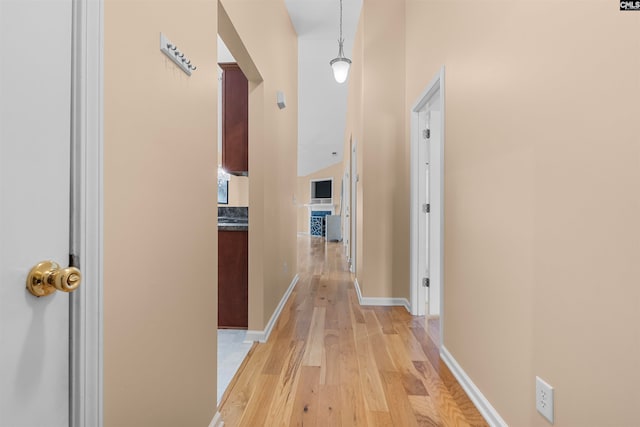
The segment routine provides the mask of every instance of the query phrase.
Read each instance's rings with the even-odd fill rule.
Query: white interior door
[[[445,130],[444,68],[443,66],[418,98],[411,110],[411,208],[410,212],[411,230],[411,238],[410,242],[411,252],[410,269],[412,314],[419,315],[440,316],[443,309],[443,287],[444,247],[443,243],[444,225],[444,150]],[[444,328],[443,319],[440,318],[440,338],[442,342]],[[422,285],[428,279],[428,288]]]
[[[426,108],[418,114],[420,137],[419,135],[418,156],[418,204],[416,205],[418,222],[418,274],[416,278],[418,282],[419,299],[418,315],[424,315],[427,311],[427,306],[429,299],[429,293],[425,281],[430,279],[429,266],[429,222],[430,218],[429,185],[429,153],[430,139],[425,132],[430,132],[429,125],[429,112]]]
[[[441,311],[442,261],[442,166],[442,124],[440,91],[436,90],[429,97],[422,107],[415,112],[413,130],[416,134],[412,138],[415,142],[415,151],[417,159],[414,165],[416,171],[415,182],[416,187],[415,191],[416,203],[412,205],[415,211],[412,215],[415,227],[416,241],[414,249],[417,253],[411,262],[416,262],[416,268],[412,275],[417,296],[414,314],[420,315],[439,316]]]
[[[39,261],[52,260],[63,266],[68,264],[69,251],[71,68],[71,42],[72,8],[71,0],[40,1],[32,0],[0,0],[0,41],[4,49],[0,59],[0,329],[0,427],[69,427],[69,294],[58,292],[39,299],[25,289],[27,274]]]
[[[351,204],[350,197],[350,187],[351,185],[349,172],[348,168],[344,171],[344,176],[342,181],[343,185],[342,199],[341,203],[343,203],[342,211],[343,219],[343,240],[344,248],[347,260],[348,262],[350,259],[350,237],[351,239],[350,230],[351,213],[350,204]]]

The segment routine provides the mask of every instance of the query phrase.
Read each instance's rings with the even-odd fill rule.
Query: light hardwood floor
[[[351,276],[347,269],[341,243],[325,243],[322,239],[300,236],[298,240],[298,267],[300,279],[267,343],[255,344],[221,400],[219,409],[226,427],[241,426],[344,426],[488,426],[441,359],[436,339],[431,336],[439,329],[421,317],[410,316],[403,307],[368,307],[359,305]]]

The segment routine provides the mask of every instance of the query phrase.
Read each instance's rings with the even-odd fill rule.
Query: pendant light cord
[[[343,0],[340,0],[340,8],[339,39],[339,48],[338,57],[330,61],[330,65],[334,68],[334,73],[338,73],[337,69],[342,67],[346,67],[344,70],[345,75],[344,76],[346,79],[346,74],[352,61],[344,56],[343,43],[344,42],[343,35]],[[335,74],[336,79],[340,84],[346,80],[336,77],[340,74]]]
[[[340,40],[338,41],[342,42],[343,40],[342,33],[342,29],[343,11],[343,2],[344,1],[340,0]]]
[[[342,27],[343,27],[342,23],[343,19],[343,0],[340,0],[340,26],[339,45],[339,58],[344,58],[343,43],[344,41],[342,33]]]

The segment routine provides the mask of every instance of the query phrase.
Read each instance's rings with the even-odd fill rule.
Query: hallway
[[[485,422],[444,363],[440,361],[436,341],[425,331],[425,318],[412,316],[402,307],[360,307],[345,260],[342,243],[327,243],[322,239],[298,236],[298,249],[300,280],[290,297],[268,342],[264,344],[255,344],[221,400],[219,409],[226,426],[403,426],[487,426]]]

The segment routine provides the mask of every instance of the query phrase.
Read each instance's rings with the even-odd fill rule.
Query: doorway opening
[[[264,97],[263,79],[222,4],[218,2],[218,91],[218,156],[219,160],[218,249],[218,357],[217,396],[219,404],[225,397],[225,391],[254,343],[247,339],[247,332],[256,322],[255,314],[262,305],[262,278],[255,264],[261,259],[260,244],[262,231],[257,227],[250,227],[261,215],[263,207],[259,189],[261,182],[260,145],[256,138],[263,133]]]
[[[412,315],[425,315],[433,319],[442,317],[443,297],[443,264],[444,161],[444,68],[443,66],[420,96],[411,111],[411,288]],[[440,321],[440,342],[442,338],[443,321]]]
[[[233,55],[218,34],[217,46],[218,78],[218,327],[217,335],[218,341],[217,397],[219,403],[233,377],[251,348],[251,343],[245,342],[248,319],[248,245],[249,201],[248,152],[248,81]]]

